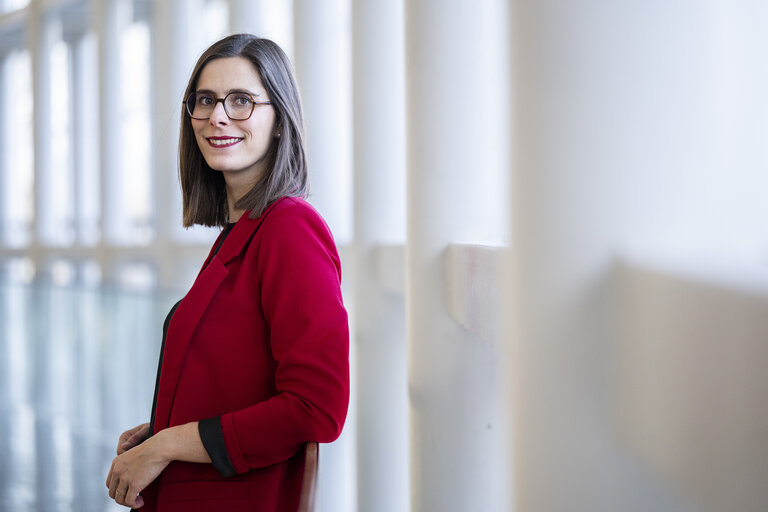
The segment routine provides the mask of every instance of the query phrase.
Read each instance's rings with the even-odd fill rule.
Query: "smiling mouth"
[[[206,139],[211,146],[218,148],[223,148],[232,146],[238,143],[243,140],[243,138],[229,137],[211,137]]]

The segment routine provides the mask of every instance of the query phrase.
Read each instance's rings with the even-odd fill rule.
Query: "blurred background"
[[[759,0],[608,1],[518,0],[0,0],[0,511],[102,511],[122,509],[109,501],[104,483],[119,432],[149,419],[163,317],[193,281],[217,230],[182,227],[176,153],[183,91],[194,62],[207,45],[230,32],[248,31],[274,39],[295,63],[305,108],[314,206],[326,217],[342,253],[345,298],[352,326],[353,397],[344,435],[321,449],[321,512],[762,511],[768,498],[768,247],[768,30],[768,4]]]

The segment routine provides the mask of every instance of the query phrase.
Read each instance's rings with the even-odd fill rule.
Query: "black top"
[[[226,449],[220,422],[220,416],[204,419],[198,421],[198,428],[202,443],[212,461],[213,465],[222,476],[228,477],[236,474]],[[163,324],[163,333],[152,408],[149,435],[151,436],[154,429],[158,392],[164,351],[168,328],[172,317],[181,302],[181,299],[172,307]],[[235,223],[228,223],[222,233],[222,238],[212,254],[217,254]]]

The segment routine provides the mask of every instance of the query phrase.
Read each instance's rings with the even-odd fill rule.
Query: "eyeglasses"
[[[271,104],[271,101],[255,101],[250,94],[242,92],[231,92],[223,98],[217,98],[209,93],[191,93],[185,101],[186,109],[191,118],[198,120],[206,120],[210,118],[218,102],[223,102],[226,115],[232,120],[246,120],[250,118],[256,105],[266,105]]]

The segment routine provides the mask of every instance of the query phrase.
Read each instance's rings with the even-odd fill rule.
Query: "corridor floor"
[[[117,438],[122,431],[149,419],[163,320],[174,299],[143,294],[57,286],[1,284],[0,289],[0,511],[29,512],[101,512],[126,509],[109,500],[104,482],[115,450]]]

